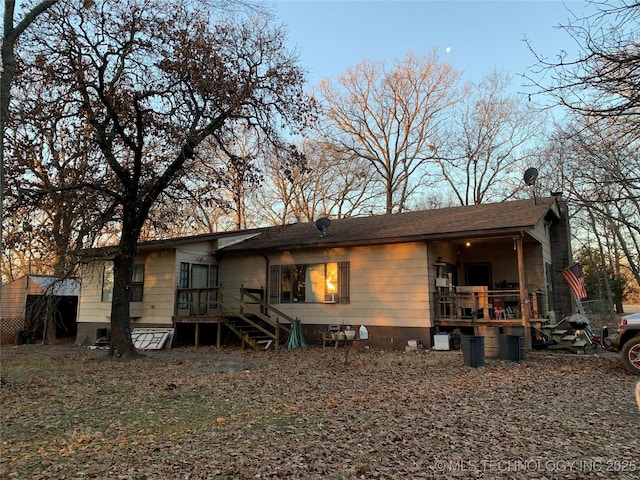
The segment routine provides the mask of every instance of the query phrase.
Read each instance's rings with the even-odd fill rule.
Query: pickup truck
[[[623,315],[618,322],[618,328],[616,333],[609,335],[607,326],[602,326],[600,341],[603,349],[621,353],[621,359],[626,368],[632,372],[640,375],[640,313]]]

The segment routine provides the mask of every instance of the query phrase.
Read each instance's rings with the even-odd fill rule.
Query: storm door
[[[192,283],[191,288],[197,289],[209,287],[209,265],[192,264],[191,276],[192,274],[191,283]],[[194,297],[191,306],[191,315],[203,315],[207,313],[207,309],[209,293],[205,291],[198,293],[193,293]],[[199,294],[199,298],[195,297]]]

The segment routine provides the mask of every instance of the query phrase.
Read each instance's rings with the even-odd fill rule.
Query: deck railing
[[[257,349],[262,344],[266,342],[275,344],[275,349],[279,348],[280,340],[289,334],[293,319],[283,312],[268,304],[261,298],[263,293],[261,289],[249,289],[241,287],[237,296],[225,291],[222,287],[209,287],[205,288],[177,288],[176,293],[176,314],[173,322],[180,323],[192,323],[196,325],[194,343],[199,346],[199,324],[204,323],[218,323],[218,328],[216,345],[221,346],[221,324],[225,325],[245,343]]]
[[[521,306],[520,291],[516,289],[483,290],[472,287],[449,287],[447,288],[439,288],[435,295],[435,310],[436,320],[496,321],[501,320],[517,320],[522,319],[523,307],[527,309],[528,318],[534,319],[543,317],[545,313],[541,292],[528,292],[525,304]]]
[[[193,288],[176,288],[176,317],[192,317],[215,316],[227,314],[240,314],[247,313],[262,317],[273,315],[279,318],[279,322],[292,323],[293,319],[288,315],[265,301],[261,297],[262,289],[252,289],[241,287],[239,291],[239,296],[235,296],[225,291],[223,287]]]
[[[222,299],[222,295],[219,287],[208,287],[204,288],[176,288],[176,316],[181,317],[193,317],[217,315],[219,312],[219,306]]]

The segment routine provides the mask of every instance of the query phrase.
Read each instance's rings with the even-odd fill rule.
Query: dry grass
[[[157,352],[132,363],[105,361],[102,353],[75,346],[2,348],[1,427],[2,445],[0,474],[2,478],[235,479],[266,478],[341,479],[364,478],[605,478],[640,479],[640,418],[633,393],[637,378],[625,371],[615,356],[583,356],[533,351],[522,364],[489,359],[485,368],[464,367],[461,354],[454,352],[407,353],[370,351],[352,356],[346,367],[342,350],[312,348],[299,351],[249,353],[238,350],[219,352],[213,350]]]

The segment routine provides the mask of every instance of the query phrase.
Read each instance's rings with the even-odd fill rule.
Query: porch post
[[[529,318],[528,297],[526,289],[524,273],[523,237],[523,235],[516,237],[517,260],[518,266],[519,296],[520,294],[520,310],[524,335],[525,343],[527,350],[531,350],[532,346],[531,331]]]

